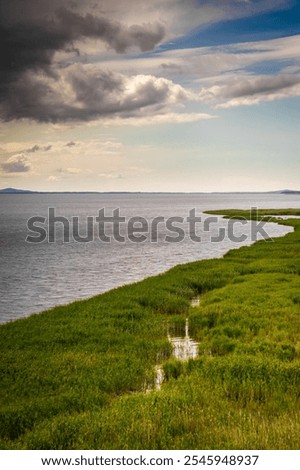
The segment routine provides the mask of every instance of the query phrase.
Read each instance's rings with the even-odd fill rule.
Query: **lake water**
[[[175,265],[205,258],[222,257],[227,250],[254,242],[253,224],[248,222],[244,225],[238,223],[230,227],[227,220],[220,218],[207,219],[208,215],[203,214],[204,210],[230,208],[248,209],[252,207],[265,208],[300,208],[300,195],[253,194],[54,194],[0,195],[0,323],[8,321],[61,304],[88,297],[162,272]],[[269,237],[280,236],[292,229],[268,223],[263,227]],[[106,218],[114,214],[124,218],[113,224],[107,220],[100,230],[97,219],[102,208]],[[194,208],[196,217],[202,218],[193,224],[187,220]],[[64,232],[62,222],[50,220],[54,216],[64,218]],[[41,217],[32,223],[30,232],[27,223],[34,217]],[[87,235],[90,241],[77,241]],[[26,241],[29,235],[35,242]],[[248,236],[243,242],[237,239]],[[52,217],[48,209],[52,207]],[[43,242],[35,243],[44,237]]]

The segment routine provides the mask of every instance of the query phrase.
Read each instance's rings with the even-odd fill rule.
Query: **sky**
[[[10,187],[42,191],[129,191],[172,192],[267,191],[300,188],[300,0],[8,0],[0,0],[0,188]]]

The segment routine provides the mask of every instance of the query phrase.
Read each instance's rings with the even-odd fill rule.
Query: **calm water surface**
[[[212,244],[211,237],[220,234],[220,228],[224,226],[226,234],[228,221],[220,219],[209,226],[209,231],[204,231],[203,222],[197,224],[196,234],[201,237],[201,242],[192,241],[189,234],[189,227],[186,221],[190,210],[195,208],[197,216],[201,216],[203,221],[207,215],[202,214],[203,210],[229,208],[251,209],[249,207],[270,208],[293,208],[300,207],[300,195],[258,194],[76,194],[53,194],[7,195],[1,194],[0,200],[0,323],[1,323],[78,299],[86,298],[124,284],[140,280],[148,276],[163,272],[174,265],[205,258],[221,257],[228,249],[241,247],[242,243],[226,239]],[[113,210],[119,208],[121,216],[126,217],[126,223],[120,225],[120,234],[126,237],[125,243],[113,240],[109,243],[99,240],[96,222],[93,228],[96,239],[87,243],[80,243],[71,238],[69,243],[63,243],[61,224],[55,224],[57,237],[55,243],[50,243],[46,240],[41,243],[27,243],[26,237],[33,234],[28,230],[27,220],[37,215],[48,220],[48,211],[50,207],[55,208],[55,215],[64,217],[71,222],[72,217],[77,216],[79,221],[79,231],[81,236],[85,236],[87,215],[95,219],[100,209],[104,208],[107,215],[112,215]],[[173,223],[183,229],[186,237],[179,243],[165,241],[167,235],[176,238],[177,234],[168,230],[165,223],[159,223],[157,241],[150,241],[150,231],[145,233],[147,239],[141,243],[135,243],[128,239],[128,219],[138,216],[145,218],[150,225],[155,217],[182,217],[185,222],[181,224]],[[242,244],[251,244],[251,222],[244,225],[238,224],[233,228],[236,237],[247,233],[247,240]],[[269,224],[264,227],[269,237],[274,237],[287,233],[292,229]],[[106,235],[111,236],[112,229],[111,224],[106,224]]]

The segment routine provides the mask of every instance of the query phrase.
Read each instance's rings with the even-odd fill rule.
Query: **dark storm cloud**
[[[5,0],[0,0],[0,5],[2,14],[0,18],[1,50],[1,59],[0,66],[2,72],[11,74],[20,72],[25,69],[37,67],[48,67],[56,51],[64,50],[72,45],[73,41],[84,38],[93,38],[100,39],[117,52],[123,53],[129,48],[134,46],[143,51],[152,50],[163,38],[165,33],[163,27],[159,24],[154,24],[135,25],[128,27],[104,17],[96,17],[89,13],[82,16],[75,12],[62,8],[56,9],[50,18],[42,16],[38,19],[28,19],[24,23],[18,10],[16,12],[16,18],[9,23],[5,17]],[[29,0],[19,2],[27,5]]]
[[[128,27],[112,21],[103,17],[102,18],[96,17],[91,14],[86,14],[85,16],[81,16],[69,10],[62,8],[56,12],[60,29],[65,31],[69,38],[68,42],[83,37],[92,37],[101,39],[105,42],[118,53],[124,53],[130,47],[137,47],[143,52],[153,49],[157,43],[163,39],[165,32],[163,27],[159,24],[149,25],[150,24],[138,25],[133,25]]]
[[[32,81],[32,74],[44,73],[49,76],[59,78],[60,70],[53,68],[53,58],[55,53],[61,51],[79,51],[74,48],[74,42],[87,38],[100,39],[110,48],[119,53],[125,53],[129,48],[136,47],[142,52],[153,49],[162,39],[165,33],[164,29],[159,23],[127,26],[105,17],[96,16],[88,12],[80,14],[69,9],[70,2],[61,2],[53,1],[51,10],[47,1],[14,0],[10,3],[6,0],[0,0],[0,39],[1,43],[0,62],[1,81],[0,86],[0,110],[3,120],[25,117],[34,118],[38,120],[52,120],[51,116],[47,118],[47,102],[40,98],[50,93],[47,84],[43,82],[37,83]],[[68,104],[60,103],[57,115],[64,114],[61,108],[71,108]],[[107,83],[106,88],[115,85]]]

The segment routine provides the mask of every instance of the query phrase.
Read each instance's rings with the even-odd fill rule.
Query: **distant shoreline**
[[[292,195],[296,194],[300,195],[300,190],[289,190],[289,189],[273,191],[215,191],[209,192],[201,191],[197,192],[169,191],[164,192],[160,191],[37,191],[27,190],[12,188],[5,188],[0,190],[0,194],[16,195],[35,194],[77,194],[81,195],[94,194],[159,194],[157,195],[166,194],[205,194],[209,195],[214,194],[275,194]]]

